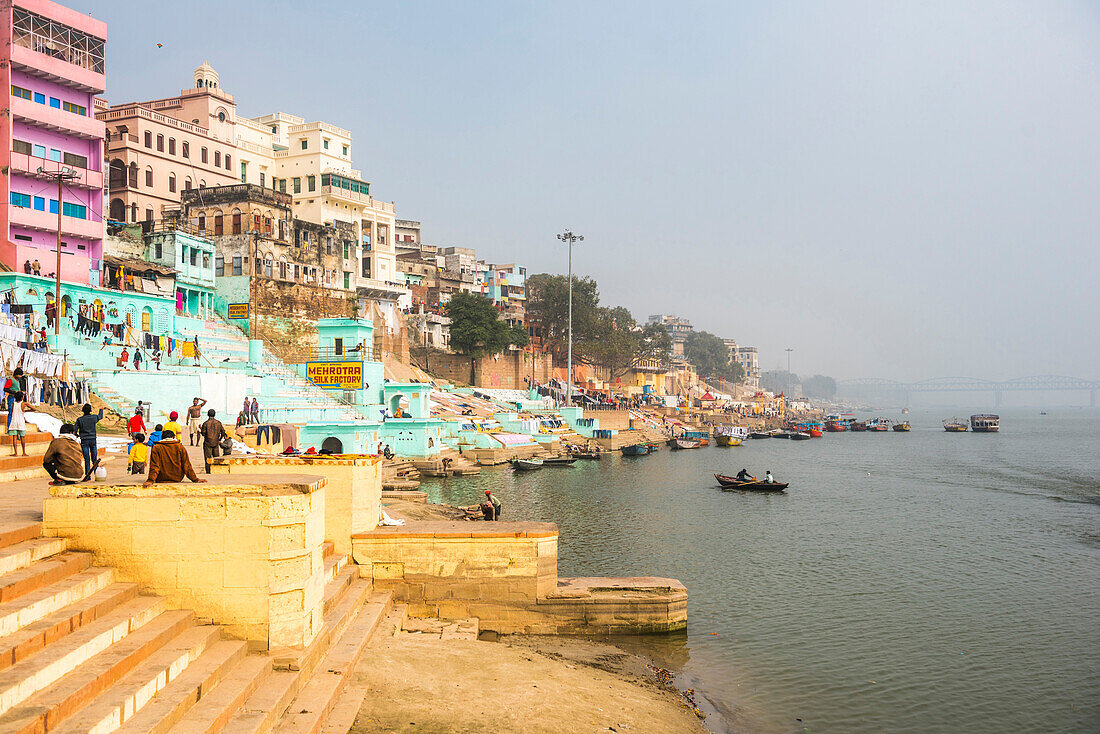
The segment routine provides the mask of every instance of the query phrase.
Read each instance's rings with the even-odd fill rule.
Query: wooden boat
[[[788,436],[790,440],[808,440],[812,438],[811,434],[809,432],[797,431],[791,431]]]
[[[830,432],[844,432],[848,431],[848,423],[841,421],[828,421],[825,425],[825,431]]]
[[[786,431],[777,430],[777,431],[770,432],[772,438],[785,439],[790,439],[792,432]]]
[[[992,414],[978,414],[970,416],[970,427],[973,432],[999,432],[999,416]]]
[[[576,459],[585,460],[600,460],[605,452],[591,450],[593,451],[578,451],[576,450],[571,452],[571,456]]]
[[[625,456],[643,456],[653,452],[648,443],[640,443],[633,445],[620,447],[621,453]]]
[[[570,466],[577,461],[576,457],[562,456],[556,456],[558,457],[553,457],[543,460],[543,466]]]
[[[822,438],[823,434],[822,430],[814,428],[810,428],[808,431],[809,435],[813,438]]]
[[[700,448],[709,444],[707,442],[692,438],[675,438],[671,448],[674,450],[683,450]]]
[[[772,437],[772,434],[767,432],[753,432],[749,434],[749,439],[767,439]]]
[[[512,462],[514,468],[518,470],[525,471],[535,470],[543,468],[544,461],[539,459],[514,459]]]
[[[911,424],[907,421],[903,421],[905,422],[900,422],[893,425],[892,430],[896,432],[909,432],[911,429]]]
[[[788,483],[768,483],[759,480],[747,481],[741,481],[732,476],[714,474],[715,477],[724,490],[729,489],[749,491],[776,492],[781,492],[786,490],[789,485]]]
[[[883,432],[888,431],[890,427],[890,423],[889,419],[881,418],[875,418],[867,422],[867,430],[873,432]]]
[[[867,423],[858,421],[856,421],[851,424],[851,431],[856,432],[864,432],[868,430]]]
[[[719,434],[715,436],[716,445],[720,447],[732,447],[741,445],[742,439],[736,436]]]
[[[966,432],[968,427],[966,423],[954,418],[949,421],[944,419],[943,423],[945,431],[950,432]]]

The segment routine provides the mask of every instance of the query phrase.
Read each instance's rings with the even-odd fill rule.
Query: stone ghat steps
[[[41,537],[39,525],[0,525],[0,732],[76,734],[171,734],[347,732],[357,709],[355,696],[345,696],[346,682],[370,640],[393,609],[392,592],[374,592],[370,582],[359,578],[358,568],[326,542],[322,548],[325,585],[323,629],[309,646],[250,654],[246,641],[225,639],[219,625],[199,624],[190,610],[169,610],[163,598],[138,595],[138,584],[117,582],[113,569],[91,566],[91,554],[67,551],[64,539]]]

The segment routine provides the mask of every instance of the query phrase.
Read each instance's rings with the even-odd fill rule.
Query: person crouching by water
[[[162,435],[162,439],[153,446],[150,457],[148,477],[142,486],[148,486],[154,483],[163,483],[182,482],[185,477],[196,483],[206,483],[206,480],[198,477],[193,469],[185,448],[172,430],[164,429]]]
[[[492,521],[499,520],[502,509],[502,503],[492,494],[491,490],[485,490],[486,499],[482,506],[482,510],[484,519]]]
[[[85,475],[83,455],[81,449],[81,444],[76,434],[76,428],[73,424],[65,423],[60,428],[59,436],[52,440],[43,456],[42,466],[52,479],[51,485],[56,486],[76,483],[82,481]]]

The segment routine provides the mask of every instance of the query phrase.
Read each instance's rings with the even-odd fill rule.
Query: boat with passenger
[[[674,450],[684,450],[701,448],[710,444],[707,440],[695,438],[690,438],[678,437],[673,440],[671,447]]]
[[[525,471],[537,470],[543,468],[544,462],[540,459],[517,459],[512,460],[513,467],[518,470]]]
[[[889,430],[891,422],[888,418],[874,418],[867,422],[867,430],[871,432],[884,432]]]
[[[896,432],[909,432],[911,429],[911,424],[907,421],[902,421],[894,424],[892,429]]]
[[[954,418],[949,420],[944,420],[943,425],[946,432],[966,432],[968,427],[967,423],[957,418]]]
[[[754,477],[750,480],[740,480],[733,476],[716,474],[714,475],[724,491],[728,489],[750,491],[777,492],[782,492],[786,490],[790,483],[767,482],[758,480]]]
[[[977,414],[970,416],[970,427],[973,432],[999,432],[999,416],[994,414]]]

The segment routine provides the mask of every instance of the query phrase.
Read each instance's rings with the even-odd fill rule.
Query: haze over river
[[[504,518],[554,521],[560,526],[559,573],[564,576],[651,575],[680,578],[689,590],[688,634],[644,639],[639,650],[676,669],[719,709],[707,721],[715,731],[867,733],[1100,732],[1100,417],[1095,410],[1059,409],[1040,417],[1038,408],[1003,411],[1000,434],[946,434],[939,423],[952,412],[914,410],[912,433],[830,434],[813,441],[749,440],[742,447],[659,452],[649,457],[619,457],[526,473],[487,468],[480,476],[424,482],[430,501],[473,505],[489,487],[504,501]],[[716,472],[734,474],[743,467],[761,477],[767,469],[792,487],[782,495],[722,492],[712,476]]]

